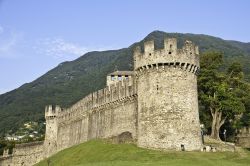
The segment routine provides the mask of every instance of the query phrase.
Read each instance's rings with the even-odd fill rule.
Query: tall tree
[[[205,107],[205,110],[209,111],[212,117],[211,122],[211,137],[215,139],[220,140],[220,136],[219,135],[221,126],[225,123],[226,120],[235,118],[235,115],[238,115],[244,112],[245,110],[244,104],[241,99],[237,96],[236,92],[238,88],[237,86],[232,86],[231,83],[232,75],[235,76],[236,74],[229,67],[229,73],[231,70],[231,74],[226,73],[222,72],[220,68],[223,63],[223,54],[219,52],[205,52],[201,57],[201,73],[198,80],[199,94],[200,103]]]

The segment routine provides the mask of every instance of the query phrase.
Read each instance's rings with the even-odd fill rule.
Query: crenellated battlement
[[[54,105],[47,105],[45,108],[45,117],[46,119],[51,118],[49,119],[57,117],[61,111],[61,107],[57,105],[53,106]]]
[[[78,118],[76,117],[80,115],[84,116],[92,110],[96,108],[104,107],[108,105],[113,104],[120,101],[125,100],[125,99],[136,95],[136,87],[132,81],[132,84],[130,79],[124,79],[122,80],[114,83],[107,86],[103,89],[101,89],[92,93],[91,93],[79,101],[75,104],[68,108],[63,110],[58,116],[59,123],[72,118],[73,117]]]
[[[174,38],[166,38],[164,41],[164,48],[162,49],[155,49],[154,45],[154,41],[148,41],[144,43],[144,51],[142,51],[141,47],[137,46],[134,51],[134,70],[137,71],[141,71],[145,69],[157,68],[162,68],[174,66],[175,67],[180,67],[180,68],[197,74],[199,71],[199,51],[198,46],[194,45],[191,41],[186,41],[183,47],[180,49],[177,48],[177,40]]]

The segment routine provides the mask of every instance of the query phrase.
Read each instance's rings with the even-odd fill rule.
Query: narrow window
[[[170,51],[172,48],[172,44],[170,44]]]
[[[159,90],[159,86],[157,84],[157,92]]]

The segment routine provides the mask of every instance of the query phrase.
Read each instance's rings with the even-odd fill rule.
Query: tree
[[[236,128],[240,128],[244,126],[249,126],[250,124],[250,84],[244,80],[244,75],[241,64],[237,62],[233,62],[229,68],[227,69],[227,73],[230,87],[233,92],[241,101],[244,105],[245,107],[245,111],[239,116],[238,117],[238,121],[236,121],[235,125]]]
[[[215,139],[220,140],[220,136],[219,135],[221,126],[225,123],[225,121],[229,119],[233,119],[238,115],[244,112],[245,108],[244,104],[240,98],[239,98],[235,92],[239,90],[239,86],[232,86],[231,83],[232,76],[237,76],[236,71],[232,70],[236,68],[235,66],[230,66],[228,70],[231,74],[226,73],[222,72],[221,67],[223,63],[223,54],[219,52],[206,52],[201,57],[201,73],[198,80],[199,94],[200,103],[204,106],[206,111],[209,111],[211,118],[211,137]],[[237,70],[238,74],[240,70]]]

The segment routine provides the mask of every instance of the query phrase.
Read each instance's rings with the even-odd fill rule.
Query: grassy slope
[[[250,161],[250,152],[247,152],[247,156],[243,157],[238,153],[222,152],[213,153],[189,152],[164,152],[145,149],[139,148],[134,145],[130,144],[112,144],[99,140],[94,140],[67,149],[60,152],[48,159],[51,161],[51,166],[68,166],[72,165],[97,166],[108,166],[112,165],[119,166],[130,166],[141,165],[154,166],[161,165],[180,166],[184,165],[186,166],[190,165],[195,166],[195,165],[200,166],[238,166],[249,165]],[[47,166],[47,159],[37,164],[37,166]]]
[[[159,31],[155,31],[151,33],[142,41],[138,43],[136,43],[127,48],[116,50],[96,52],[98,51],[88,53],[73,61],[62,63],[33,82],[26,84],[17,89],[2,95],[0,95],[0,136],[11,129],[15,130],[27,121],[43,121],[45,104],[56,104],[67,107],[79,100],[91,92],[100,89],[104,87],[106,74],[112,72],[116,67],[120,70],[132,70],[133,66],[132,50],[135,44],[143,45],[143,41],[155,39],[156,48],[163,47],[163,39],[166,37],[173,37],[177,38],[179,48],[185,40],[190,40],[199,45],[201,52],[209,50],[215,50],[224,51],[227,65],[233,61],[238,60],[243,64],[245,71],[248,75],[250,81],[250,44],[232,41],[223,40],[215,37],[204,35],[173,33],[167,33]]]

